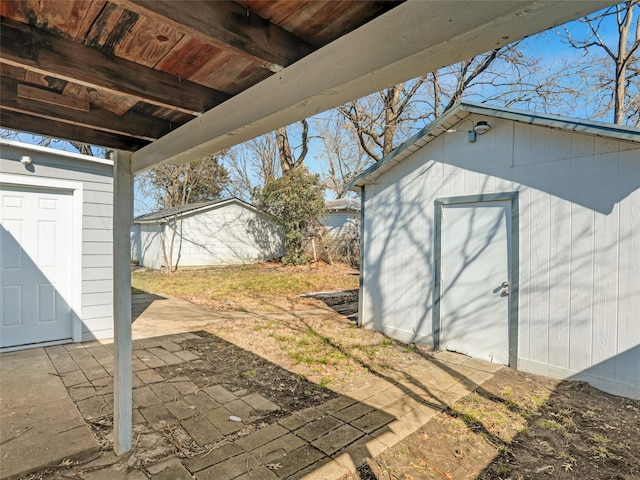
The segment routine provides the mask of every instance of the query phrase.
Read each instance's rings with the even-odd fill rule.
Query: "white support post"
[[[133,179],[130,152],[118,151],[114,163],[113,259],[114,327],[114,450],[118,456],[130,451],[132,444],[132,343],[131,320],[131,280],[130,257],[130,231],[133,213]]]

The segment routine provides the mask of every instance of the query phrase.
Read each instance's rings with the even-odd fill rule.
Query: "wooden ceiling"
[[[0,34],[0,123],[2,127],[125,150],[135,151],[290,65],[318,49],[395,7],[401,1],[317,0],[215,0],[2,0]]]

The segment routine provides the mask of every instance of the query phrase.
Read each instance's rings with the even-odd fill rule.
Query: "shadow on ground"
[[[132,310],[132,324],[154,301],[161,300],[166,300],[166,297],[138,290],[137,293],[133,294],[131,298]]]
[[[357,320],[358,302],[359,297],[358,288],[353,290],[347,290],[327,292],[323,292],[305,295],[305,297],[313,298],[321,301],[336,312],[347,317],[351,320]]]
[[[40,472],[35,478],[58,478],[70,474],[76,476],[99,470],[113,478],[120,478],[121,472],[139,473],[151,478],[214,478],[218,480],[249,477],[264,479],[298,479],[310,473],[337,476],[364,463],[365,458],[376,454],[388,447],[377,439],[390,431],[388,427],[395,417],[371,406],[312,383],[264,359],[204,331],[134,340],[134,451],[125,458],[116,458],[111,451],[112,409],[113,401],[111,377],[91,378],[90,359],[106,358],[110,346],[93,344],[50,347],[46,349],[55,366],[65,364],[64,370],[69,370],[69,356],[77,362],[79,369],[60,374],[70,395],[97,438],[102,451],[70,467],[66,465]]]
[[[138,337],[133,344],[134,450],[124,457],[115,457],[111,448],[113,397],[113,345],[96,343],[56,346],[38,349],[51,365],[51,376],[68,393],[97,440],[99,450],[86,457],[74,456],[52,461],[29,478],[140,479],[289,479],[306,478],[336,480],[359,469],[356,478],[367,479],[377,471],[368,459],[375,459],[440,413],[452,420],[461,415],[450,406],[492,377],[501,367],[447,352],[433,354],[396,344],[378,333],[355,329],[348,320],[321,309],[305,312],[217,312],[172,298],[162,298],[155,308],[142,301],[144,315],[135,322]],[[359,371],[356,383],[336,383],[336,391],[324,387],[320,378],[310,383],[300,367],[306,364],[301,356],[296,374],[279,365],[291,365],[292,356],[318,348],[314,366],[331,359],[341,359],[335,366],[330,362],[325,367],[337,374],[339,369]],[[14,439],[14,448],[30,441],[28,432]],[[271,350],[262,348],[271,341]]]

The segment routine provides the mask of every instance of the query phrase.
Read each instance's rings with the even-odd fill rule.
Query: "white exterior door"
[[[72,286],[72,192],[1,185],[0,190],[0,312],[2,316],[0,323],[0,347],[8,347],[68,339],[72,339],[72,313],[71,308]]]
[[[440,320],[440,348],[457,352],[496,363],[509,365],[509,299],[508,295],[511,218],[511,201],[496,201],[463,204],[443,205],[442,213]]]

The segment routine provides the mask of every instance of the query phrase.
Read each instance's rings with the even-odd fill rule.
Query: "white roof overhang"
[[[184,163],[233,146],[270,131],[387,87],[574,19],[615,3],[609,0],[569,1],[508,0],[486,1],[457,1],[410,0],[331,43],[134,153],[131,164],[135,173],[161,163]]]
[[[567,130],[614,139],[626,142],[640,143],[640,132],[637,128],[572,118],[548,115],[470,102],[460,102],[433,122],[422,129],[378,162],[360,174],[344,187],[348,190],[359,191],[364,185],[374,183],[378,177],[409,156],[455,126],[470,115],[475,114],[504,119],[557,129]]]

